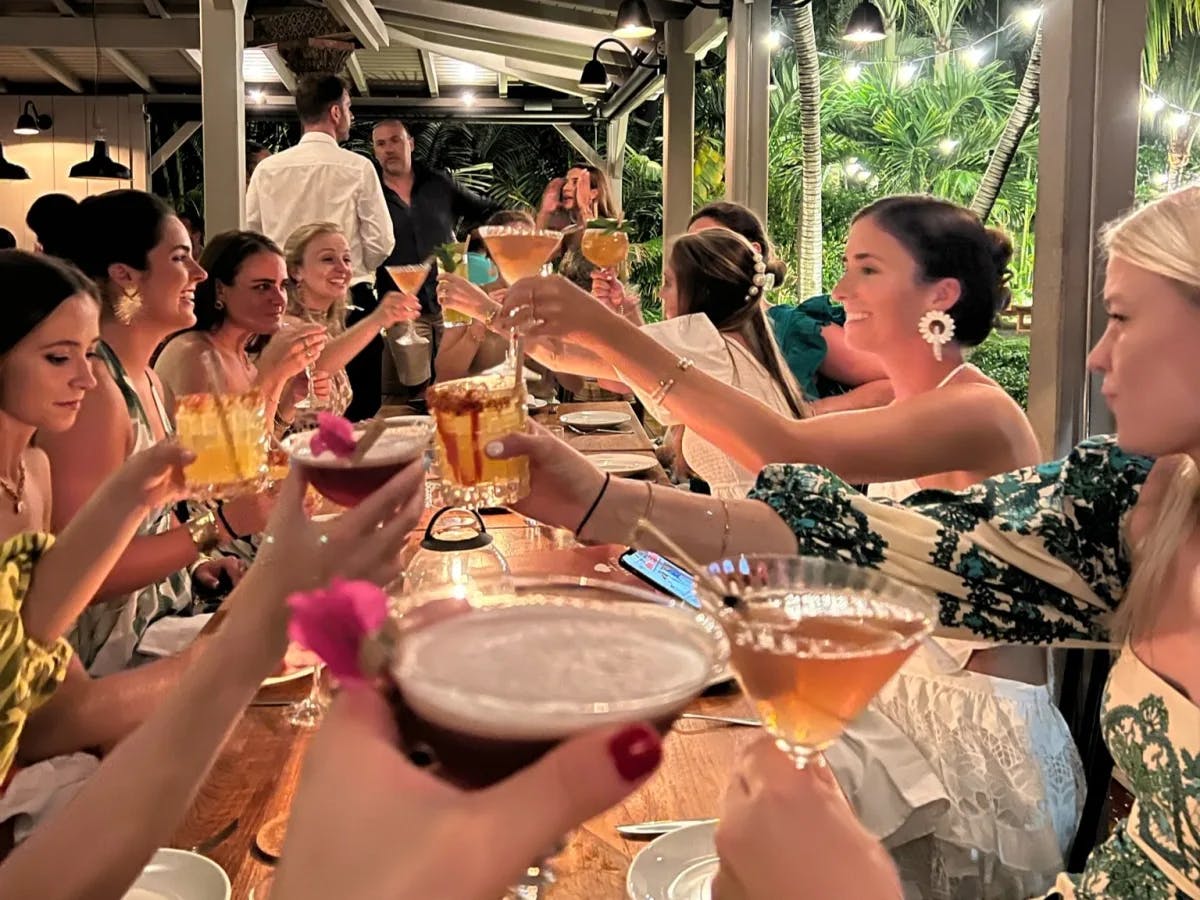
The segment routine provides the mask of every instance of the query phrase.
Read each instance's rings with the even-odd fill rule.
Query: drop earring
[[[143,299],[139,290],[135,287],[122,289],[122,294],[114,306],[114,314],[119,322],[126,325],[130,324],[142,305]]]
[[[918,324],[918,330],[924,340],[931,345],[935,359],[940,362],[943,358],[942,348],[953,339],[955,331],[955,322],[946,312],[939,310],[929,310],[921,319]]]

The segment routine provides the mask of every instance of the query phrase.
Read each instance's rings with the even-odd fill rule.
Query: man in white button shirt
[[[349,138],[351,122],[350,97],[343,80],[332,74],[309,74],[300,78],[294,99],[303,134],[297,145],[261,160],[252,173],[246,198],[248,228],[264,234],[282,247],[291,233],[301,226],[317,222],[333,222],[342,229],[350,245],[352,273],[351,302],[365,313],[373,309],[377,302],[373,288],[376,270],[394,249],[393,225],[373,163],[368,158],[337,146]],[[347,368],[356,399],[348,413],[351,418],[374,415],[379,405],[382,344],[369,346]]]

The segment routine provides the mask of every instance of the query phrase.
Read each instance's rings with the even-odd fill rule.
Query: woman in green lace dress
[[[488,451],[494,456],[530,455],[534,490],[520,508],[527,515],[569,527],[590,542],[630,541],[638,518],[647,514],[697,559],[718,559],[739,552],[816,554],[874,568],[935,591],[941,605],[938,634],[1013,642],[1113,648],[1121,653],[1108,682],[1101,723],[1108,746],[1137,800],[1130,816],[1090,856],[1083,874],[1059,877],[1055,892],[1065,898],[1200,899],[1200,656],[1195,651],[1200,625],[1200,400],[1200,248],[1192,238],[1200,227],[1200,189],[1188,189],[1155,202],[1107,232],[1110,258],[1105,290],[1109,327],[1090,359],[1118,422],[1119,438],[1085,440],[1065,459],[998,476],[962,492],[924,491],[903,502],[869,500],[823,469],[794,465],[768,466],[748,501],[725,502],[652,487],[602,476],[586,459],[543,434],[513,436]],[[750,754],[731,784],[727,817],[718,834],[727,897],[788,897],[817,870],[823,887],[838,896],[898,896],[899,884],[873,840],[840,804],[810,803],[821,775],[786,768],[761,776],[770,754]]]

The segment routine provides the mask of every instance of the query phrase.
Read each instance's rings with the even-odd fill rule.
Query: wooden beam
[[[60,14],[64,16],[75,16],[77,13],[66,0],[51,0],[51,1]]]
[[[325,0],[325,5],[355,36],[365,48],[372,50],[386,48],[391,41],[385,24],[370,0]]]
[[[198,74],[202,74],[202,63],[201,52],[196,49],[187,49],[178,51],[183,57],[195,70]]]
[[[628,131],[628,114],[609,120],[607,128],[606,167],[614,202],[618,209],[623,209],[623,173]]]
[[[723,42],[728,32],[729,21],[721,16],[716,10],[697,8],[683,20],[682,50],[687,53],[702,60],[709,51]]]
[[[273,47],[261,47],[264,56],[278,76],[281,82],[290,94],[294,94],[297,86],[297,79],[277,49]]]
[[[431,99],[440,97],[440,88],[434,60],[430,51],[423,49],[419,49],[418,52],[424,76]]]
[[[600,169],[605,168],[605,162],[597,150],[570,124],[555,124],[554,128],[581,157],[590,165]]]
[[[109,49],[101,51],[112,64],[147,93],[152,93],[154,89],[150,76],[121,51],[113,49]]]
[[[39,47],[62,48],[93,48],[97,41],[101,49],[198,49],[200,45],[200,27],[198,17],[177,17],[169,19],[123,16],[101,17],[95,21],[95,37],[91,17],[37,16],[0,16],[0,46],[19,48]]]
[[[532,71],[539,71],[561,77],[577,78],[586,61],[577,58],[530,48],[516,46],[504,39],[496,40],[487,39],[496,32],[477,32],[476,36],[466,37],[432,32],[405,25],[397,25],[405,32],[429,42],[437,42],[469,51],[495,54],[507,58],[516,60],[516,64]],[[628,66],[628,59],[623,57],[623,66]],[[589,52],[586,59],[592,59]]]
[[[83,93],[83,86],[79,79],[65,68],[63,64],[47,51],[39,49],[24,49],[24,53],[27,58],[60,83],[75,93]]]
[[[526,83],[542,86],[571,96],[586,97],[595,97],[597,93],[581,89],[577,82],[541,74],[512,66],[502,57],[497,55],[464,50],[453,46],[424,40],[394,27],[388,26],[393,40],[399,43],[474,65],[495,72],[503,72],[513,78]]]
[[[663,119],[663,181],[663,234],[669,238],[686,232],[693,210],[695,138],[695,57],[687,51],[688,31],[685,20],[668,20],[665,26],[667,67]]]
[[[172,18],[163,6],[160,0],[143,0],[144,6],[149,14],[158,18],[165,19]]]
[[[501,9],[498,2],[489,2],[484,7],[447,0],[376,0],[380,9],[450,22],[468,23],[475,28],[515,34],[530,34],[590,46],[611,35],[613,19],[576,12],[571,14],[571,23],[551,17],[552,7],[526,2],[515,7],[511,2]]]
[[[347,59],[346,65],[347,71],[360,96],[370,96],[369,85],[364,72],[358,59],[354,52]]]
[[[442,40],[442,36],[447,36],[487,42],[502,48],[491,50],[504,55],[521,57],[527,51],[563,57],[584,63],[592,59],[595,41],[588,43],[568,41],[546,37],[540,33],[518,32],[507,32],[476,27],[472,21],[450,21],[385,11],[382,16],[388,24],[414,33],[420,32],[430,35],[438,35],[430,40]],[[603,63],[619,66],[628,66],[628,58],[622,51],[605,49],[600,50],[599,58]]]
[[[198,121],[189,121],[180,126],[164,143],[161,148],[153,153],[150,158],[150,174],[156,171],[178,152],[181,147],[201,128],[202,123]]]
[[[508,74],[501,72],[497,73],[497,84],[498,96],[502,98],[507,98],[508,94]]]

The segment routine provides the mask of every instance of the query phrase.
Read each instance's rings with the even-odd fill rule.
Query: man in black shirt
[[[437,246],[455,239],[455,226],[461,219],[464,229],[475,228],[497,209],[496,205],[456,184],[448,174],[430,168],[412,158],[413,141],[405,126],[399,120],[384,120],[374,126],[373,146],[395,235],[395,248],[383,265],[409,265],[421,263],[431,255]],[[441,309],[436,296],[436,265],[418,292],[422,313],[412,327],[430,343],[403,346],[390,339],[382,358],[382,390],[384,403],[419,403],[432,376],[432,367],[444,326]],[[394,283],[381,266],[376,282],[380,296],[394,288]],[[391,329],[389,339],[398,336],[403,326]]]

